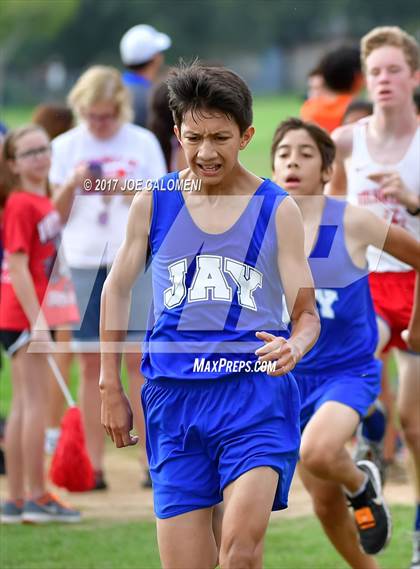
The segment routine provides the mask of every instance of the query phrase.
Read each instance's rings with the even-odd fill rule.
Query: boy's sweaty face
[[[366,71],[367,86],[370,96],[376,105],[384,108],[395,107],[400,107],[411,103],[413,92],[419,81],[419,72],[413,72],[410,68],[405,58],[404,53],[400,48],[392,46],[382,46],[372,51],[366,60]]]
[[[277,183],[292,195],[314,195],[322,192],[323,183],[322,178],[322,160],[320,152],[315,142],[306,130],[302,129],[288,131],[279,143],[274,156],[274,166],[273,179]]]
[[[227,175],[231,173],[234,168],[238,163],[238,152],[247,145],[253,134],[253,128],[249,127],[242,136],[235,120],[219,111],[199,109],[194,111],[189,111],[185,114],[180,131],[175,127],[176,133],[181,143],[189,166],[193,172],[205,185],[219,185]]]

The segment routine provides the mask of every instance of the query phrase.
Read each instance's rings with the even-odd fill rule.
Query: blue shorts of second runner
[[[147,380],[142,390],[142,401],[146,425],[146,445],[153,488],[155,513],[158,518],[168,518],[198,509],[211,507],[223,500],[223,491],[226,486],[251,469],[264,466],[270,467],[279,473],[279,481],[273,505],[274,510],[286,508],[289,489],[297,462],[300,442],[299,415],[300,403],[298,390],[293,376],[271,377],[263,373],[250,373],[234,379],[200,380]]]
[[[343,404],[355,410],[359,415],[361,420],[365,417],[369,408],[381,392],[381,362],[372,358],[371,362],[365,365],[321,375],[315,375],[305,374],[294,371],[301,398],[301,430],[303,430],[311,418],[326,401],[335,401]]]

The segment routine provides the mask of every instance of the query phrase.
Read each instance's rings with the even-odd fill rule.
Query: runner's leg
[[[220,553],[220,568],[225,569],[235,568],[248,569],[261,569],[263,564],[263,551],[264,537],[268,524],[276,490],[279,475],[271,467],[258,467],[246,472],[224,489],[224,512],[222,528],[222,537]]]
[[[298,470],[301,479],[312,499],[314,511],[321,523],[326,534],[334,547],[353,569],[377,569],[378,565],[373,557],[365,554],[360,548],[358,535],[354,520],[348,508],[345,496],[341,486],[335,482],[321,480],[313,475],[299,463]]]
[[[212,527],[213,508],[206,508],[193,511],[166,519],[157,519],[157,532],[160,557],[163,569],[214,569],[217,564],[217,548]]]

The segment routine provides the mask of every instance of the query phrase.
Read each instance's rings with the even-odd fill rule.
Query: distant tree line
[[[118,45],[123,32],[136,23],[148,23],[169,34],[173,40],[173,47],[168,54],[169,63],[174,63],[181,57],[188,59],[195,56],[216,61],[227,54],[261,51],[273,45],[290,47],[307,42],[337,37],[359,36],[375,25],[389,24],[400,25],[415,35],[420,29],[420,15],[414,0],[194,0],[3,0],[0,15],[0,46],[4,51],[0,60],[6,68],[24,69],[55,58],[62,60],[69,68],[82,68],[96,61],[119,63]]]

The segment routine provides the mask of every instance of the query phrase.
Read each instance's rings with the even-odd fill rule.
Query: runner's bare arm
[[[101,299],[100,337],[104,350],[101,349],[101,360],[102,366],[101,374],[103,378],[119,376],[121,355],[115,353],[106,353],[107,343],[122,342],[125,338],[128,323],[131,294],[131,289],[139,273],[143,270],[146,258],[151,210],[151,192],[142,192],[137,194],[131,206],[128,219],[125,239],[119,250],[103,288]]]
[[[414,296],[414,301],[408,331],[407,343],[415,352],[420,352],[420,288],[419,284],[420,268],[420,242],[415,239],[406,231],[395,224],[391,224],[387,233],[383,248],[384,251],[413,267],[417,271],[416,280],[416,286]],[[380,218],[380,222],[385,223]]]
[[[352,151],[352,140],[353,136],[352,132],[352,128],[349,124],[348,126],[340,127],[333,132],[332,137],[336,146],[336,156],[333,168],[333,173],[332,178],[326,190],[326,194],[334,196],[346,196],[347,192],[347,179],[344,162],[350,155]]]
[[[130,434],[133,424],[133,417],[131,407],[123,390],[120,377],[121,359],[121,352],[114,348],[124,340],[126,334],[130,307],[131,289],[139,273],[144,267],[146,259],[152,203],[152,194],[148,192],[140,192],[134,199],[130,209],[125,239],[119,251],[104,285],[101,298],[100,336],[101,342],[101,369],[99,385],[102,399],[101,414],[101,421],[107,433],[118,448],[132,445],[137,443],[138,439]]]
[[[414,304],[409,327],[408,340],[409,346],[416,351],[420,351],[420,288],[419,284],[420,264],[420,243],[409,233],[397,225],[388,223],[368,210],[354,206],[348,206],[351,222],[349,225],[354,239],[357,238],[366,250],[370,244],[413,267],[417,272],[416,290],[414,300]]]
[[[276,371],[269,375],[281,375],[292,370],[296,364],[311,348],[315,343],[319,335],[320,325],[315,299],[312,275],[304,251],[304,232],[302,218],[298,207],[291,198],[286,198],[278,208],[276,218],[278,246],[278,267],[292,324],[292,332],[289,340],[263,332],[256,333],[266,344],[256,352],[261,361],[277,360]]]
[[[63,223],[69,219],[76,191],[78,187],[82,188],[85,179],[89,179],[90,173],[86,164],[84,163],[76,167],[69,178],[61,185],[53,185],[52,199],[55,207],[59,213]]]
[[[297,345],[302,357],[314,344],[319,335],[320,325],[316,305],[313,280],[304,249],[304,231],[302,218],[298,207],[292,198],[286,198],[278,209],[276,222],[279,248],[278,255],[278,265],[286,300],[288,311],[291,317],[292,331],[290,341]]]
[[[420,206],[420,200],[419,195],[410,190],[405,184],[399,172],[395,171],[389,171],[387,172],[381,172],[373,173],[367,176],[371,180],[379,184],[381,195],[387,198],[392,198],[407,208],[410,212],[416,212]]]
[[[404,262],[413,267],[416,271],[420,271],[420,244],[413,236],[398,225],[386,221],[367,209],[348,204],[346,208],[345,227],[346,225],[346,238],[348,236],[360,246],[365,254],[368,246],[371,245],[390,254],[394,257]]]

